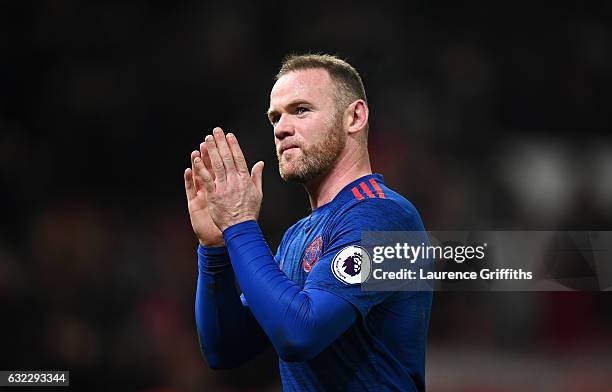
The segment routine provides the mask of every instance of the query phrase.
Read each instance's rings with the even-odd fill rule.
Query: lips
[[[293,144],[290,144],[282,146],[279,149],[279,155],[282,155],[285,151],[296,148],[300,148],[297,145]]]

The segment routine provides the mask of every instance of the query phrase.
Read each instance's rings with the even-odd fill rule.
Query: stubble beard
[[[280,177],[287,182],[294,182],[302,184],[306,183],[330,170],[344,148],[346,141],[346,136],[342,130],[342,117],[337,115],[332,124],[325,133],[325,137],[320,142],[305,149],[300,147],[301,153],[299,157],[289,162],[283,160],[282,155],[278,155]]]

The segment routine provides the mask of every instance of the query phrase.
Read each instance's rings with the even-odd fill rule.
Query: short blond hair
[[[361,99],[367,104],[367,100],[364,86],[361,77],[355,68],[346,61],[336,56],[327,54],[290,54],[283,59],[280,70],[274,78],[277,80],[286,74],[295,71],[309,69],[325,69],[337,88],[336,98],[338,102],[338,109],[344,111],[348,105],[356,100]]]

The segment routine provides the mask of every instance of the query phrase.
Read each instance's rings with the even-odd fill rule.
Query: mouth
[[[287,151],[299,148],[297,145],[288,145],[281,147],[279,150],[279,155],[281,155],[286,151]]]

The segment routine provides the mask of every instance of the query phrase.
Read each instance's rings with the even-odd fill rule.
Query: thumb
[[[264,167],[264,163],[263,161],[259,161],[252,167],[251,172],[251,178],[256,187],[263,196],[262,181],[262,176]]]

